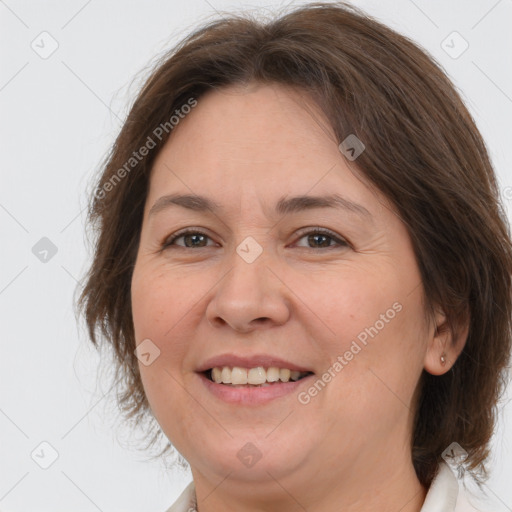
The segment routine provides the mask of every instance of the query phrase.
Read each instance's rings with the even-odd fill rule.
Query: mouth
[[[276,354],[254,353],[239,354],[231,352],[219,354],[204,361],[196,368],[196,374],[200,377],[200,381],[209,395],[228,404],[241,406],[263,406],[272,402],[277,399],[290,400],[300,388],[306,386],[315,378],[313,368],[310,363],[288,360],[280,357]]]
[[[291,370],[286,368],[270,367],[266,368],[262,367],[248,368],[223,366],[225,367],[214,367],[206,370],[200,373],[211,382],[234,388],[251,388],[268,387],[290,382],[297,382],[315,373],[310,371],[305,371]]]

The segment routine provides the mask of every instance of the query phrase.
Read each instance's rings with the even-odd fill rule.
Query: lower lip
[[[244,405],[258,405],[267,403],[274,399],[288,395],[296,391],[298,387],[303,385],[304,382],[315,376],[312,374],[297,381],[291,381],[284,383],[273,384],[269,386],[261,387],[254,387],[248,386],[243,388],[241,387],[236,388],[229,385],[219,384],[210,380],[202,373],[198,373],[201,380],[209,391],[218,398],[226,402]]]

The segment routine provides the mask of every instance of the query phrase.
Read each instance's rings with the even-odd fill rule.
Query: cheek
[[[209,288],[205,282],[204,273],[184,274],[169,270],[164,271],[160,268],[153,268],[148,264],[135,269],[132,281],[132,311],[136,343],[140,344],[144,339],[150,339],[158,348],[159,356],[148,366],[138,362],[143,386],[154,415],[159,422],[167,423],[165,419],[165,410],[173,411],[171,415],[178,414],[180,408],[186,409],[187,396],[184,392],[183,374],[187,370],[187,357],[190,357],[191,335],[197,323],[201,321],[201,307],[205,307],[200,300]]]
[[[400,291],[396,281],[391,278],[389,272],[374,272],[363,269],[351,267],[337,273],[334,272],[326,278],[325,287],[319,287],[317,282],[309,280],[302,285],[307,286],[309,303],[313,309],[323,321],[325,325],[333,336],[333,342],[337,349],[344,351],[349,349],[352,341],[358,340],[362,343],[386,330],[400,315],[393,306],[400,297]]]
[[[131,295],[133,320],[137,343],[146,338],[153,338],[162,342],[171,335],[180,320],[192,312],[196,298],[192,290],[196,289],[196,281],[200,279],[188,276],[185,280],[186,284],[175,273],[167,272],[157,272],[150,269],[136,268],[132,280]]]
[[[422,370],[425,341],[422,332],[422,311],[415,300],[410,297],[397,295],[398,299],[393,302],[383,301],[383,308],[368,318],[368,324],[351,340],[354,340],[346,354],[353,358],[344,371],[348,370],[345,375],[350,384],[351,394],[356,400],[361,411],[371,411],[383,419],[387,417],[390,422],[408,412],[411,408],[414,391]],[[356,355],[351,356],[351,352],[359,350],[357,346],[361,349]],[[346,390],[340,389],[340,400]]]
[[[324,337],[323,347],[330,360],[326,371],[336,376],[332,379],[333,404],[347,404],[347,399],[355,410],[380,410],[384,413],[387,407],[391,410],[402,407],[401,402],[409,403],[422,367],[425,343],[424,319],[419,286],[414,293],[410,292],[410,282],[388,272],[359,274],[349,279],[331,279],[331,293],[317,297],[316,308],[335,335]],[[346,412],[345,405],[339,405]]]
[[[143,387],[153,414],[159,423],[173,425],[167,415],[171,418],[183,407],[185,398],[177,369],[182,363],[187,344],[179,342],[187,338],[180,331],[186,323],[182,321],[187,319],[186,312],[190,310],[190,303],[184,293],[176,284],[176,280],[169,275],[141,265],[135,268],[131,285],[131,293],[132,311],[136,345],[148,339],[158,347],[158,356],[148,365],[138,362]]]

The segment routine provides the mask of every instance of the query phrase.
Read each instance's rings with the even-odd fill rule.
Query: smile
[[[297,390],[315,375],[311,372],[301,372],[273,367],[267,369],[260,367],[248,369],[237,367],[215,367],[211,369],[197,373],[209,394],[224,402],[232,404],[253,406],[262,405],[278,398],[296,394]],[[224,377],[232,382],[223,383]],[[245,379],[246,383],[238,383]],[[215,379],[220,380],[218,383]]]
[[[223,367],[215,367],[205,372],[207,378],[216,383],[234,386],[257,386],[266,387],[281,382],[297,381],[313,373],[311,372],[302,372],[285,368],[272,367],[266,368],[260,366],[253,368],[231,367],[225,366]]]

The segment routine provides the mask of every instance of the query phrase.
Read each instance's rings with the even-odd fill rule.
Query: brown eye
[[[329,230],[316,228],[318,229],[308,231],[302,234],[299,240],[307,237],[307,243],[312,245],[307,246],[310,248],[334,248],[336,245],[344,247],[348,247],[349,245],[346,241],[342,239]],[[335,241],[334,245],[330,242]]]
[[[186,249],[191,248],[203,248],[208,247],[207,242],[211,238],[206,234],[197,230],[192,230],[188,229],[174,234],[163,242],[162,249],[164,249],[172,246]],[[317,248],[322,249],[326,249],[338,247],[350,247],[347,242],[329,230],[322,228],[318,228],[313,230],[307,231],[300,236],[299,240],[307,237],[307,247],[313,249]],[[175,242],[183,238],[183,244]]]
[[[168,239],[163,243],[162,248],[165,248],[171,246],[175,246],[187,248],[200,248],[207,247],[205,241],[210,238],[204,233],[199,231],[193,230],[186,230],[175,234],[169,239]],[[176,244],[175,242],[180,239],[183,239],[184,244]]]

